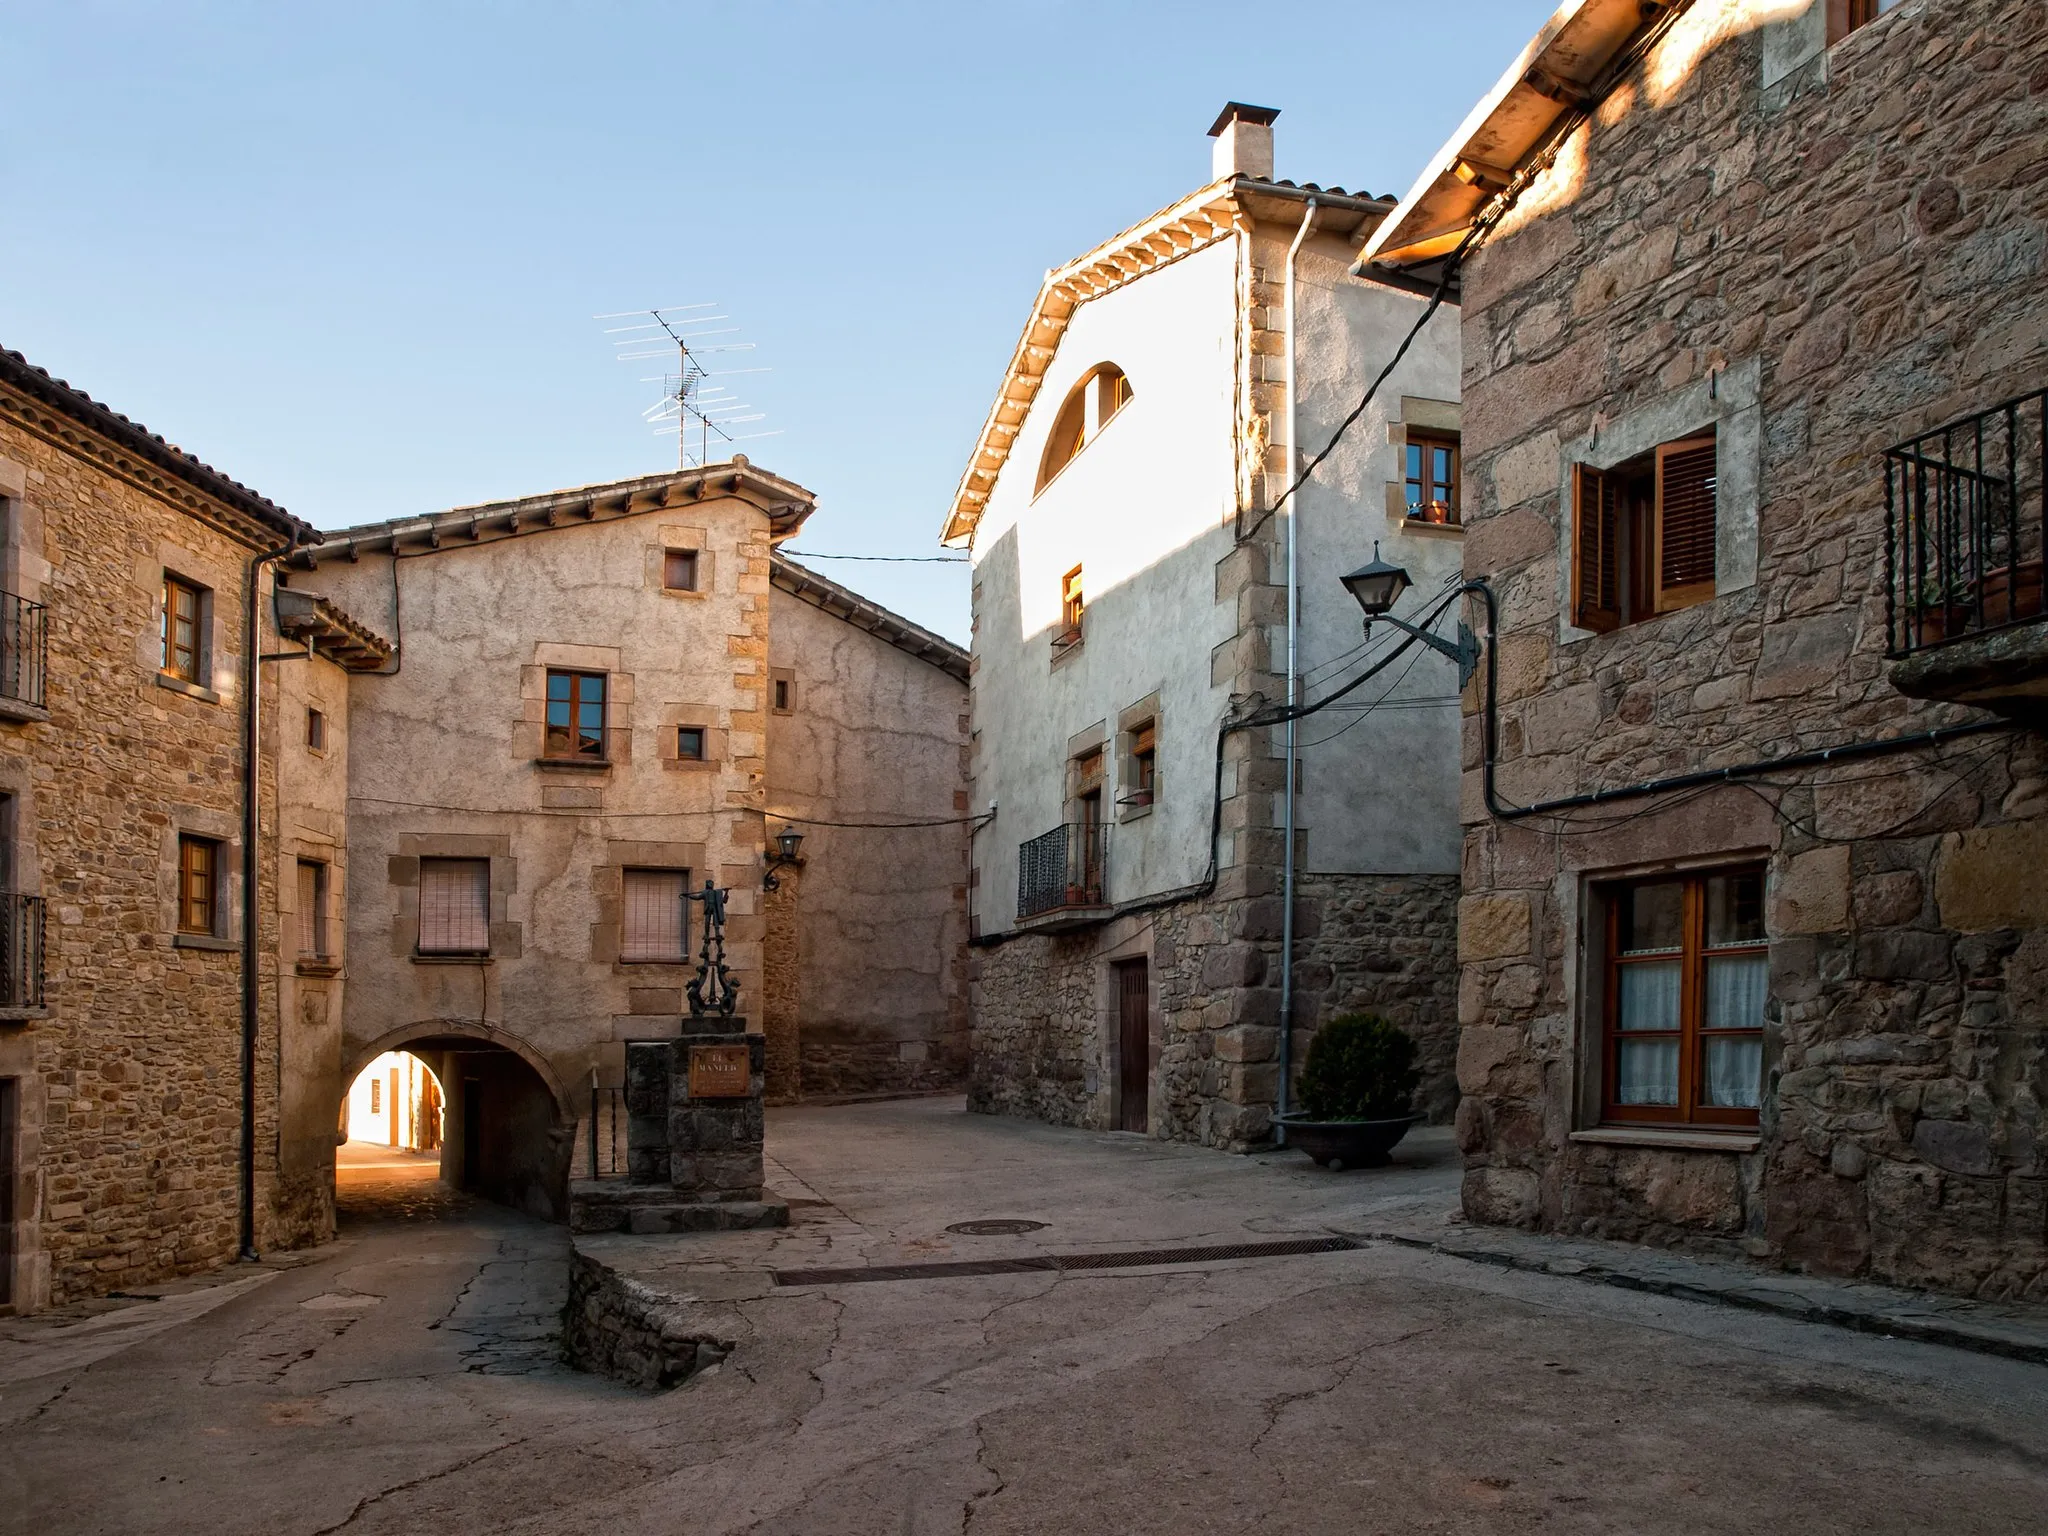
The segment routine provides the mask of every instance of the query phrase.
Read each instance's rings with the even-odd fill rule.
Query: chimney
[[[1278,109],[1265,108],[1233,101],[1226,104],[1208,133],[1215,142],[1212,153],[1212,180],[1238,175],[1267,180],[1274,176],[1273,123],[1279,114]]]

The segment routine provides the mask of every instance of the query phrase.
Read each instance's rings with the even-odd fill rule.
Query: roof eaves
[[[964,683],[968,680],[969,656],[960,646],[777,552],[771,556],[771,583],[825,612],[843,620],[936,667]]]
[[[0,349],[0,380],[66,415],[103,438],[184,481],[189,486],[286,537],[302,541],[318,538],[319,531],[263,496],[36,365],[17,352]]]

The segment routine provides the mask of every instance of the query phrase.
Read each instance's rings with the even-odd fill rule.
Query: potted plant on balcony
[[[1386,1165],[1393,1147],[1421,1117],[1411,1109],[1419,1079],[1413,1039],[1384,1018],[1374,1014],[1346,1014],[1326,1023],[1311,1042],[1300,1083],[1300,1111],[1278,1117],[1290,1144],[1301,1148],[1311,1159],[1333,1170]]]

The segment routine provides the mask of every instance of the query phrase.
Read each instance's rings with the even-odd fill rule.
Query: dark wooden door
[[[1148,966],[1144,958],[1119,962],[1116,967],[1119,1029],[1119,1130],[1142,1132],[1148,1130],[1149,1037]]]

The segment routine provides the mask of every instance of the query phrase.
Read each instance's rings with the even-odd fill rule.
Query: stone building
[[[1232,103],[1215,123],[1212,182],[1047,275],[954,500],[943,539],[971,550],[973,563],[972,807],[978,813],[971,904],[976,946],[970,1103],[975,1108],[1242,1149],[1268,1139],[1286,1068],[1321,1021],[1348,1008],[1377,1008],[1411,1031],[1423,1047],[1426,1107],[1446,1118],[1454,1100],[1453,911],[1457,893],[1456,682],[1441,660],[1380,679],[1297,727],[1244,727],[1263,707],[1323,698],[1362,673],[1385,646],[1361,644],[1359,611],[1337,578],[1383,551],[1429,590],[1459,571],[1457,320],[1435,313],[1354,431],[1282,507],[1289,481],[1356,403],[1360,387],[1425,316],[1425,299],[1394,285],[1348,277],[1350,256],[1392,202],[1274,179],[1272,111]]]
[[[316,983],[294,999],[280,993],[279,864],[270,856],[282,793],[338,805],[338,779],[315,765],[282,783],[272,755],[257,754],[266,856],[257,860],[253,903],[245,879],[246,712],[252,668],[247,594],[268,594],[266,556],[314,533],[280,508],[11,353],[0,353],[0,1035],[0,1310],[30,1308],[220,1265],[246,1244],[286,1244],[326,1235],[332,1211],[296,1153],[278,1083],[300,1070],[295,1018],[320,1009]],[[256,723],[260,741],[276,739],[280,695],[267,681]],[[262,600],[259,648],[282,647]],[[296,686],[326,686],[302,668]]]
[[[1469,523],[1464,569],[1498,594],[1497,694],[1467,697],[1459,1122],[1468,1216],[1549,1230],[1733,1247],[1787,1265],[2006,1297],[2048,1290],[2048,880],[2048,755],[2042,499],[2048,12],[2032,0],[1877,5],[1713,0],[1651,8],[1589,0],[1560,9],[1365,246],[1367,269],[1462,285]]]
[[[965,657],[956,647],[773,554],[812,514],[812,494],[737,457],[726,463],[346,529],[293,557],[290,596],[365,617],[397,642],[389,665],[350,678],[346,708],[347,832],[357,871],[345,890],[350,1000],[341,1021],[328,1102],[382,1052],[410,1050],[435,1068],[444,1102],[443,1170],[451,1180],[547,1218],[563,1217],[571,1156],[613,1166],[622,1124],[606,1107],[623,1083],[626,1041],[675,1036],[703,936],[687,897],[709,881],[727,891],[726,956],[753,1027],[770,1033],[772,1094],[910,1088],[957,1081],[964,1056],[964,813],[961,809]],[[768,857],[789,829],[804,836],[794,867]]]

